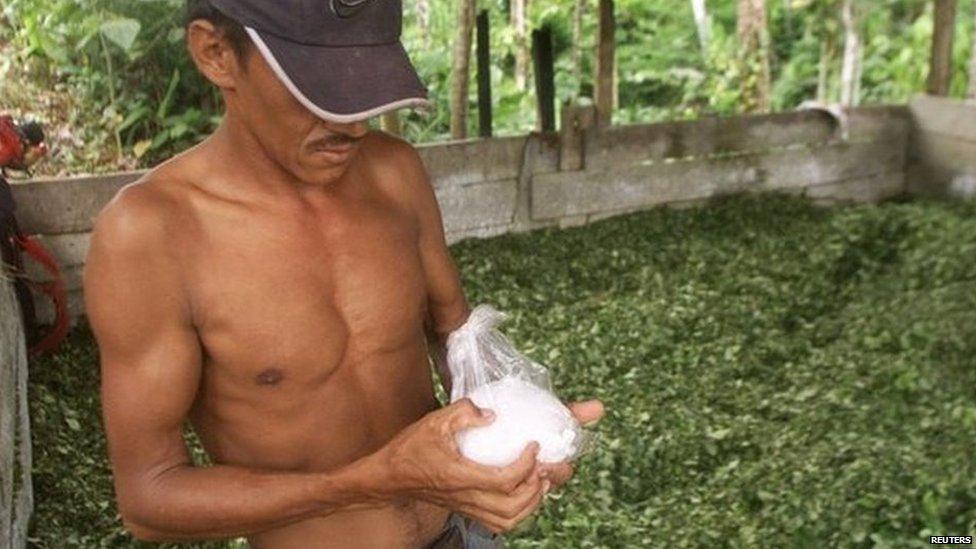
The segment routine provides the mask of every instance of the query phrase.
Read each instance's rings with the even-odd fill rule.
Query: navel
[[[277,385],[284,379],[284,374],[279,368],[269,368],[262,371],[256,376],[255,380],[258,385],[265,386],[272,386]]]

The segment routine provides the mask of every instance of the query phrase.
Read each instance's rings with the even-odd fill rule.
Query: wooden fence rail
[[[28,527],[33,508],[33,493],[31,481],[32,453],[27,398],[28,359],[24,341],[24,332],[20,317],[20,311],[12,283],[0,275],[0,354],[0,547],[26,547]]]

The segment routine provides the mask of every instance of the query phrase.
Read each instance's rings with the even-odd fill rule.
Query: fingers
[[[457,401],[446,408],[449,412],[449,428],[452,433],[470,428],[484,426],[490,424],[494,418],[494,414],[491,410],[478,408],[470,399],[465,398]]]
[[[462,458],[460,467],[456,474],[460,478],[466,479],[466,487],[481,490],[490,490],[506,494],[511,493],[535,472],[537,463],[536,458],[540,445],[536,442],[532,442],[525,448],[516,461],[506,467],[497,467],[487,466]]]
[[[513,529],[536,511],[541,504],[544,497],[551,489],[551,485],[549,481],[543,481],[539,489],[533,495],[529,501],[520,511],[516,516],[503,525],[507,529],[504,531],[509,531]]]
[[[558,463],[554,464],[542,464],[540,470],[541,478],[550,480],[553,488],[559,488],[571,479],[575,471],[573,466],[568,463]]]
[[[573,414],[577,421],[584,426],[589,426],[594,424],[602,418],[605,413],[605,408],[602,402],[598,400],[590,400],[582,402],[572,403],[567,406]]]
[[[473,502],[459,506],[459,511],[474,518],[483,524],[492,532],[499,533],[510,531],[537,510],[545,495],[552,488],[549,482],[535,478],[519,487],[517,491],[507,496],[494,496],[484,493],[470,492]]]
[[[499,481],[499,487],[506,491],[510,492],[531,477],[536,470],[537,462],[537,457],[540,447],[539,442],[531,442],[523,451],[516,461],[500,470]]]

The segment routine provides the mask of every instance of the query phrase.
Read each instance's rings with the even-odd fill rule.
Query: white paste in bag
[[[583,432],[575,418],[551,391],[546,368],[519,353],[496,327],[506,316],[486,305],[475,307],[466,323],[448,337],[448,364],[452,379],[451,402],[468,397],[479,407],[491,409],[496,415],[491,425],[466,430],[456,434],[461,455],[484,465],[505,466],[514,462],[529,443],[535,441],[540,444],[539,461],[547,463],[562,462],[576,457],[582,446]]]

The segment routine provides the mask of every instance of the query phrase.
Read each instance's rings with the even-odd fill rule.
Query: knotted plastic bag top
[[[478,387],[506,378],[519,378],[548,391],[552,391],[547,370],[544,366],[534,362],[517,351],[512,344],[496,327],[509,316],[487,305],[479,305],[471,313],[465,324],[450,334],[447,341],[447,360],[452,379],[451,402],[467,397]]]

